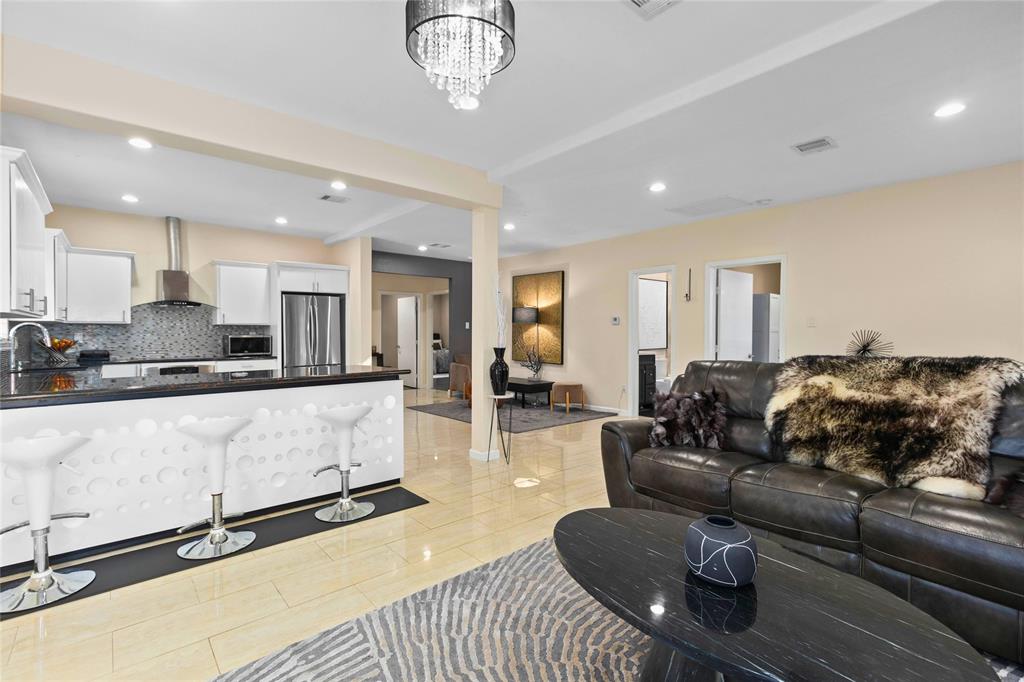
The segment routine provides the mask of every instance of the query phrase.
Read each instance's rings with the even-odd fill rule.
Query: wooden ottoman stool
[[[566,413],[569,413],[571,403],[576,402],[580,403],[581,409],[585,409],[585,403],[586,397],[582,385],[577,383],[555,383],[552,389],[551,398],[551,411],[553,411],[553,406],[556,401],[564,400]]]

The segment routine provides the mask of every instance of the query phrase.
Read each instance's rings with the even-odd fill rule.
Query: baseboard
[[[603,406],[586,404],[586,409],[601,412],[607,412],[612,414],[616,416],[622,416],[628,411],[617,408]]]
[[[501,453],[496,449],[494,449],[489,452],[480,451],[470,448],[469,453],[471,459],[479,461],[493,461],[501,458]]]

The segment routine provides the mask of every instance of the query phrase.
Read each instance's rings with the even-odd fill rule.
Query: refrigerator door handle
[[[311,297],[311,302],[313,329],[313,338],[314,364],[321,364],[321,359],[319,355],[320,342],[319,335],[319,306],[317,297]]]
[[[307,335],[306,336],[306,340],[307,362],[311,364],[314,362],[313,347],[312,313],[312,299],[308,297],[306,300],[306,311],[305,322]]]

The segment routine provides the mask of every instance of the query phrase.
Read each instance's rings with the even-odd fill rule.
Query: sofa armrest
[[[634,453],[649,446],[649,433],[653,419],[645,418],[622,420],[605,423],[602,428],[601,442],[603,465],[609,502],[614,507],[650,508],[650,498],[636,491],[629,476],[629,462]]]

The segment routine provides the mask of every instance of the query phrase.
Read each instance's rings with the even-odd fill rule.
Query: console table
[[[546,393],[549,407],[551,404],[551,392],[554,385],[554,381],[549,381],[537,379],[511,377],[508,382],[507,391],[521,398],[521,407],[525,409],[525,400],[526,394]]]

